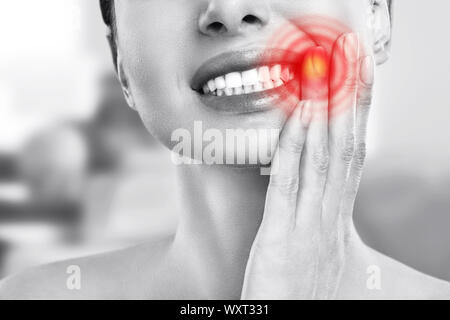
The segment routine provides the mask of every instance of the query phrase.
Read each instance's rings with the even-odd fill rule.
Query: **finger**
[[[355,124],[356,100],[359,60],[359,40],[355,33],[350,33],[340,37],[337,41],[331,64],[341,63],[346,65],[345,83],[338,96],[330,98],[329,110],[341,110],[329,118],[329,147],[330,161],[326,185],[325,187],[322,218],[322,227],[326,230],[336,230],[336,223],[340,209],[344,192],[346,186],[355,149]],[[339,52],[344,52],[344,57],[345,61],[342,61]],[[330,79],[331,84],[335,79]]]
[[[287,122],[281,135],[279,143],[272,162],[272,172],[266,198],[266,205],[263,223],[269,223],[273,229],[275,224],[284,228],[294,225],[296,204],[299,182],[299,165],[306,137],[307,128],[309,124],[308,112],[304,113],[306,102],[300,102]]]
[[[337,289],[336,282],[340,277],[345,253],[342,249],[342,241],[345,235],[340,214],[340,208],[354,153],[355,135],[356,89],[358,75],[359,47],[359,41],[355,34],[351,33],[342,36],[338,39],[332,56],[331,70],[335,70],[335,64],[345,65],[344,83],[339,92],[330,96],[330,106],[331,114],[329,118],[329,148],[330,160],[323,201],[321,225],[322,236],[321,259],[323,263],[319,263],[322,269],[320,273],[323,280],[317,289],[318,295],[327,299],[333,297]],[[335,80],[336,74],[331,73],[330,86]]]
[[[375,64],[372,56],[367,56],[360,59],[360,69],[359,73],[356,112],[355,145],[355,150],[353,159],[350,170],[349,177],[345,190],[344,201],[342,211],[350,219],[353,212],[354,203],[360,183],[366,156],[366,145],[367,127],[372,99],[374,80],[374,72]]]
[[[312,113],[312,120],[309,128],[305,145],[305,153],[300,166],[300,172],[301,180],[299,196],[297,202],[297,209],[296,224],[303,227],[311,233],[319,226],[324,187],[327,173],[329,160],[328,151],[328,69],[323,70],[323,59],[326,57],[324,49],[320,47],[316,47],[309,51],[305,58],[303,71],[302,84],[302,99],[310,102]]]

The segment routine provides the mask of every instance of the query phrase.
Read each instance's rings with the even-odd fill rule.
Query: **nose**
[[[202,12],[199,21],[199,29],[202,34],[209,36],[216,36],[220,35],[227,36],[234,36],[244,34],[251,30],[257,30],[262,28],[269,23],[270,15],[270,9],[267,0],[209,0],[206,10]]]

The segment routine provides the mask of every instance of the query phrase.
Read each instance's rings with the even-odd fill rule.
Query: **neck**
[[[205,294],[209,296],[232,296],[239,298],[247,262],[251,247],[259,227],[263,214],[268,178],[260,175],[260,170],[256,168],[237,168],[226,166],[202,166],[183,166],[179,168],[183,207],[173,248],[198,275]]]

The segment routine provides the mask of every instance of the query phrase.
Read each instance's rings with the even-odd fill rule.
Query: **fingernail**
[[[354,33],[350,33],[345,36],[344,44],[344,48],[346,59],[350,61],[356,61],[359,57],[359,41],[357,35]]]
[[[364,84],[368,86],[372,86],[374,82],[374,60],[372,56],[366,56],[363,61],[362,63],[361,70],[361,80]]]
[[[309,99],[307,102],[306,100],[303,106],[303,109],[301,117],[302,124],[306,127],[308,127],[312,119],[312,103]]]

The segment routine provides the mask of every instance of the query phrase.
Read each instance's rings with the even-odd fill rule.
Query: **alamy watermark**
[[[269,175],[277,172],[279,163],[272,163],[273,156],[279,140],[280,134],[280,129],[226,129],[224,132],[218,129],[204,129],[202,121],[194,121],[193,137],[190,130],[181,128],[174,131],[171,136],[171,141],[176,143],[172,150],[172,161],[177,165],[197,165],[201,164],[212,165],[237,165],[244,166],[249,165],[260,166],[261,175]]]
[[[381,290],[381,268],[376,265],[372,265],[367,268],[366,272],[369,276],[366,282],[366,285],[367,289],[372,290]]]
[[[66,273],[70,275],[67,277],[66,283],[67,289],[72,290],[81,290],[81,268],[77,265],[71,265],[67,267],[66,272]]]

